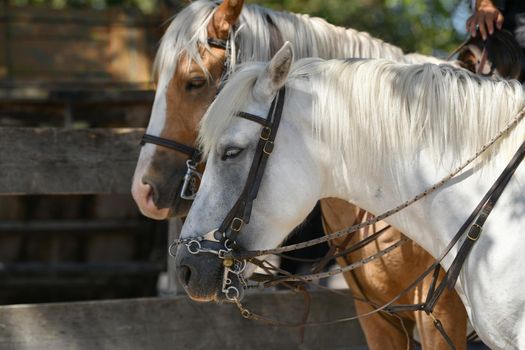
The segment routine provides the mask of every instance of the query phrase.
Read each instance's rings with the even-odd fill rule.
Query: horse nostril
[[[151,196],[153,203],[157,204],[159,200],[158,196],[159,198],[158,192],[155,185],[150,181],[143,179],[142,182],[144,186],[148,187],[147,199],[148,198]]]
[[[183,284],[183,286],[188,286],[190,281],[191,275],[191,270],[188,266],[184,265],[182,265],[177,269],[178,273],[178,277],[181,284]]]

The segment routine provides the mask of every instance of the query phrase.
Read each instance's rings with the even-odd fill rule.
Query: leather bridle
[[[184,177],[182,186],[179,194],[180,198],[187,200],[192,200],[195,198],[198,188],[198,183],[202,177],[202,175],[197,169],[197,165],[201,160],[201,153],[199,149],[186,145],[177,141],[164,138],[145,133],[142,138],[140,144],[142,146],[148,143],[157,145],[171,149],[178,152],[186,154],[189,158],[186,161],[187,170]],[[207,42],[209,46],[224,49],[229,55],[231,47],[228,40],[224,40],[212,38],[208,38]],[[227,56],[225,59],[225,65],[220,80],[223,81],[227,73]]]
[[[229,257],[233,250],[241,250],[236,240],[244,225],[249,223],[253,202],[256,199],[268,160],[273,151],[275,140],[280,123],[284,106],[286,91],[282,86],[272,101],[267,117],[265,118],[245,112],[238,112],[235,116],[260,124],[262,128],[243,190],[239,197],[218,228],[209,232],[203,236],[180,239],[172,244],[169,250],[172,255],[172,248],[183,243],[190,254],[208,253],[216,254],[223,261],[224,273],[222,284],[222,291],[229,300],[233,301],[241,299],[243,291],[247,286],[242,274],[246,265],[246,259],[236,259]],[[230,274],[234,275],[244,288],[238,289],[230,278]],[[216,247],[216,249],[205,247],[204,245]]]

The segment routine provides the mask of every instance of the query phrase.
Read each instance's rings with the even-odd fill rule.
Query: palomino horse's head
[[[524,79],[521,76],[523,52],[517,41],[511,33],[505,30],[497,30],[484,41],[479,34],[475,37],[471,37],[463,46],[459,52],[458,61],[462,67],[480,75],[493,75],[501,77],[505,79]]]
[[[168,29],[164,37],[156,59],[159,76],[155,98],[150,120],[147,130],[147,134],[176,142],[188,147],[195,147],[198,123],[216,94],[227,57],[227,50],[219,44],[228,40],[230,33],[240,14],[243,6],[243,0],[226,0],[214,10],[209,1],[199,1],[191,4],[176,17]],[[142,148],[133,179],[132,194],[142,213],[151,218],[164,219],[171,215],[185,215],[192,201],[182,199],[180,195],[184,177],[188,169],[187,162],[190,158],[186,152],[147,142]]]
[[[227,264],[215,254],[229,244],[224,238],[235,239],[235,245],[244,249],[263,249],[277,247],[295,227],[302,222],[320,197],[321,186],[323,177],[316,162],[308,157],[312,152],[307,149],[316,143],[306,139],[314,136],[301,134],[295,121],[311,104],[311,94],[303,88],[309,84],[301,76],[287,84],[285,100],[282,89],[287,79],[293,59],[291,45],[287,42],[268,64],[253,64],[234,74],[211,106],[201,125],[200,140],[207,163],[199,191],[182,230],[181,239],[185,244],[179,244],[176,258],[178,275],[187,292],[193,299],[201,301],[220,300],[224,299],[229,282],[238,289],[240,281],[235,280],[234,275],[228,275]],[[275,125],[265,125],[279,114],[279,103],[284,103],[280,125],[273,148],[272,131],[276,133]],[[265,156],[267,160],[262,172],[253,169],[256,163],[259,170]],[[190,240],[207,235],[205,239],[197,243]],[[248,266],[243,276],[249,275],[252,270]],[[310,173],[309,180],[305,179],[304,173]],[[235,234],[240,227],[242,232]],[[208,249],[203,253],[200,248]],[[218,229],[219,235],[213,232]],[[257,200],[251,201],[255,195]]]

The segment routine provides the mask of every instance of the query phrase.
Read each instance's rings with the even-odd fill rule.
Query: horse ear
[[[291,43],[287,41],[275,55],[267,65],[264,71],[258,76],[254,89],[254,95],[263,98],[269,98],[274,95],[276,91],[280,89],[286,82],[292,64],[294,60],[294,55]]]
[[[218,7],[215,11],[211,20],[208,26],[208,35],[212,38],[218,39],[227,40],[229,36],[229,32],[232,27],[237,21],[239,17],[243,7],[244,0],[224,0]]]

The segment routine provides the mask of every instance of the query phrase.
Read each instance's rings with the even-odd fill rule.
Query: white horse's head
[[[313,140],[314,136],[304,132],[297,122],[304,120],[301,115],[308,112],[312,100],[306,80],[299,77],[291,81],[287,81],[293,59],[293,52],[290,44],[286,43],[268,64],[252,64],[234,74],[207,113],[201,125],[200,138],[208,162],[198,194],[184,225],[181,236],[183,240],[201,236],[220,227],[243,191],[259,142],[263,128],[259,123],[235,116],[239,112],[245,112],[264,118],[268,115],[270,107],[278,92],[287,82],[284,108],[273,151],[268,159],[259,190],[249,220],[236,239],[236,243],[245,250],[276,248],[296,226],[302,222],[320,197],[323,178],[317,161],[311,158],[309,148],[316,144]],[[197,301],[222,300],[221,285],[223,278],[222,261],[216,255],[208,253],[191,254],[184,244],[177,249],[177,266],[179,278],[190,296]]]

